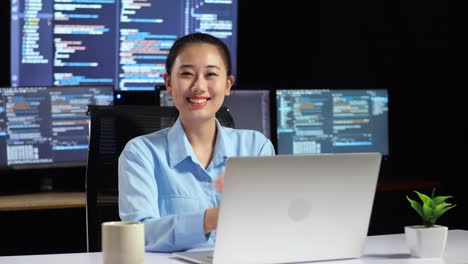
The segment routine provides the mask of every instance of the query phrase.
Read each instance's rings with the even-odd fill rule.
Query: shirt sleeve
[[[275,151],[274,147],[272,143],[269,139],[266,139],[265,143],[260,147],[260,151],[258,155],[259,156],[273,156],[275,155]]]
[[[198,244],[207,242],[209,236],[205,236],[203,228],[204,215],[204,211],[192,213],[163,216],[161,218],[158,202],[158,187],[156,179],[154,175],[154,169],[157,163],[150,151],[143,148],[138,148],[135,142],[130,142],[119,157],[118,175],[119,173],[119,214],[122,221],[140,221],[144,223],[145,229],[145,248],[147,251],[168,252],[186,250],[192,248]]]

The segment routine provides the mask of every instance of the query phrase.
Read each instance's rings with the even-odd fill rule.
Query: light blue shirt
[[[150,134],[137,137],[129,141],[119,157],[119,210],[120,218],[124,221],[142,221],[145,225],[145,246],[147,251],[172,252],[214,244],[215,232],[205,236],[203,227],[205,209],[219,206],[220,200],[220,195],[214,188],[212,182],[224,171],[227,158],[235,156],[262,156],[275,154],[274,148],[270,140],[258,131],[249,130],[233,129],[221,126],[217,120],[217,135],[213,158],[206,169],[198,160],[187,138],[180,121],[178,119],[173,126]]]

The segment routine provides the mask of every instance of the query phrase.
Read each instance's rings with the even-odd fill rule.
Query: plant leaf
[[[457,205],[445,204],[446,205],[439,209],[436,208],[435,212],[434,213],[434,217],[433,215],[434,221],[435,221],[445,213],[449,210],[455,207]],[[450,205],[452,206],[449,206]]]
[[[424,194],[417,191],[414,191],[419,197],[423,203],[424,204],[428,204],[426,205],[432,206],[432,199],[428,196]]]
[[[433,200],[436,205],[438,205],[442,203],[447,199],[449,198],[453,198],[453,196],[438,196],[433,199]]]
[[[427,204],[425,204],[427,203],[423,204],[423,220],[426,221],[431,222],[432,224],[433,214],[433,208]]]
[[[421,217],[424,219],[424,216],[422,206],[419,202],[416,201],[411,199],[407,196],[406,197],[409,202],[410,202],[411,206],[420,216]]]

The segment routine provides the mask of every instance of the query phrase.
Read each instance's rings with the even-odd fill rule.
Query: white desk
[[[330,264],[388,264],[386,263],[396,264],[468,264],[468,231],[462,230],[449,230],[446,252],[442,259],[412,258],[406,246],[403,234],[371,236],[367,239],[363,257],[359,259],[344,260],[338,261],[328,261],[323,263]],[[28,264],[32,263],[39,264],[102,264],[101,253],[98,253],[83,253],[63,254],[41,255],[13,256],[0,257],[0,264]],[[147,253],[145,259],[145,263],[152,264],[175,264],[188,263],[171,258],[169,254],[157,253]]]

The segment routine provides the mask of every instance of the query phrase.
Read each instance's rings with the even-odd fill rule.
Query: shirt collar
[[[228,157],[232,155],[233,154],[229,153],[229,148],[226,147],[229,146],[229,142],[226,142],[228,139],[226,132],[221,125],[217,119],[216,121],[217,131],[217,135],[214,152],[212,160],[214,166],[217,166],[223,163]]]
[[[169,130],[167,135],[168,143],[169,165],[172,168],[184,160],[189,157],[194,161],[196,160],[195,155],[186,135],[179,118],[178,118],[174,124]],[[225,142],[228,138],[220,123],[216,120],[217,131],[217,135],[214,152],[212,160],[214,166],[217,166],[225,161],[230,155],[226,146],[229,145],[228,142]]]
[[[181,123],[180,122],[179,117],[174,124],[169,130],[168,135],[167,133],[168,144],[169,162],[169,166],[172,168],[188,157],[192,157],[194,154],[191,146],[185,133]]]

